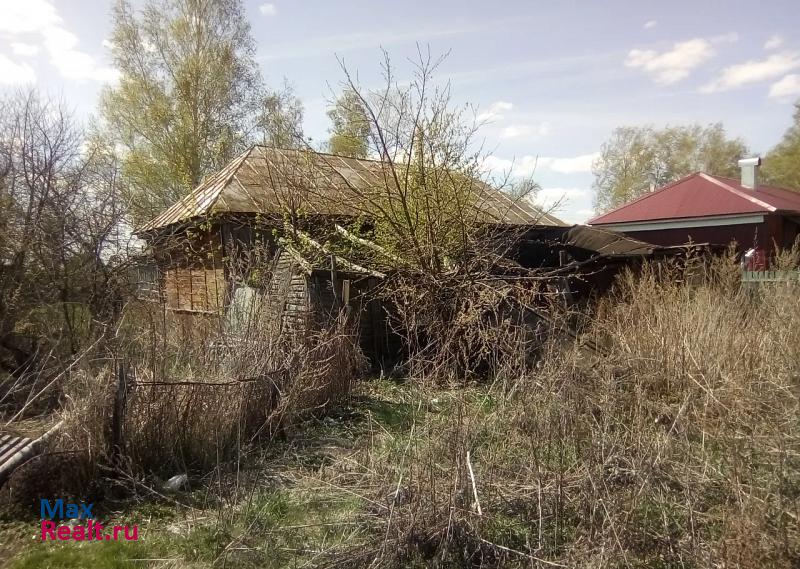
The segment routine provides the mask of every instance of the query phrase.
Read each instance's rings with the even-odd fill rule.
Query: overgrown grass
[[[144,547],[135,543],[108,542],[78,544],[71,543],[60,545],[50,544],[34,549],[10,564],[9,569],[75,569],[87,567],[93,567],[107,569],[127,569],[146,566],[138,560],[147,558]]]
[[[360,491],[338,483],[347,479],[346,461],[374,437],[407,437],[410,414],[417,411],[407,402],[418,397],[412,385],[379,380],[363,384],[351,400],[333,408],[327,416],[310,417],[296,426],[291,437],[242,455],[238,471],[232,463],[221,464],[208,474],[192,476],[191,489],[176,494],[156,495],[137,485],[135,495],[116,501],[105,499],[99,506],[100,515],[119,524],[139,524],[141,538],[134,548],[120,547],[109,552],[90,550],[70,544],[54,545],[33,539],[38,536],[38,523],[32,510],[19,521],[0,530],[0,541],[11,544],[6,555],[17,553],[10,567],[49,566],[83,568],[89,561],[92,567],[154,567],[165,568],[233,566],[238,567],[292,567],[315,562],[332,551],[346,549],[355,541],[364,541],[372,524],[371,504],[360,495]]]
[[[121,516],[149,527],[140,544],[148,557],[171,560],[149,563],[154,567],[553,567],[796,567],[800,562],[800,381],[800,301],[793,285],[778,285],[756,291],[742,291],[729,265],[720,264],[703,275],[649,271],[623,279],[587,332],[606,349],[594,354],[579,346],[552,345],[537,365],[512,362],[500,381],[464,387],[460,380],[449,386],[429,382],[374,380],[363,382],[349,400],[294,426],[289,436],[265,449],[251,448],[236,461],[192,477],[192,491],[161,499],[140,491],[139,497],[119,507]],[[27,555],[43,555],[37,546]]]
[[[399,489],[403,498],[377,510],[379,530],[348,553],[352,566],[377,558],[379,567],[418,563],[428,566],[528,566],[547,563],[574,566],[792,567],[800,563],[799,501],[800,491],[800,409],[798,402],[800,363],[800,305],[793,285],[780,285],[756,291],[742,291],[731,267],[722,262],[699,275],[696,268],[652,271],[625,277],[589,331],[607,350],[594,356],[577,347],[552,347],[538,365],[515,377],[479,390],[454,391],[452,395],[418,392],[417,407],[428,410],[430,401],[441,396],[443,412],[417,415],[406,436],[377,439],[360,456],[361,490],[373,499]],[[339,551],[329,562],[341,563]]]

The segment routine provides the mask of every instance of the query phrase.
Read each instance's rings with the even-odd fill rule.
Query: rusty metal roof
[[[259,146],[254,146],[207,179],[188,195],[155,218],[137,229],[138,235],[195,218],[222,213],[281,213],[288,210],[325,215],[358,215],[365,212],[358,206],[366,201],[369,192],[391,182],[391,173],[385,162],[347,157],[301,150],[290,150]],[[486,215],[489,222],[507,225],[529,225],[566,226],[562,221],[539,210],[524,200],[514,200],[506,194],[477,181],[478,209]]]

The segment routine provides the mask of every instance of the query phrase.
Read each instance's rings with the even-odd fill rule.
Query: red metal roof
[[[697,172],[597,217],[587,222],[592,225],[713,216],[781,212],[800,214],[800,192],[777,187],[761,186],[754,190],[743,187],[738,180]]]

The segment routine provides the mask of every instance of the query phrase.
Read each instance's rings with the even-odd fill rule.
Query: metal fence
[[[775,270],[771,271],[742,271],[742,283],[757,283],[792,282],[800,281],[800,270]]]

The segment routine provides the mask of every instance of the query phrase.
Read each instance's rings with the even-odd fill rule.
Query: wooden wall
[[[226,286],[224,271],[222,268],[217,269],[195,268],[191,267],[187,268],[175,267],[164,271],[164,282],[165,300],[168,308],[173,310],[209,313],[219,313],[223,311]]]
[[[285,251],[281,251],[276,261],[272,278],[266,290],[270,302],[274,304],[275,315],[281,319],[282,329],[301,334],[306,332],[311,324],[311,311],[308,276],[304,273],[296,260]]]
[[[344,272],[337,273],[333,280],[330,271],[319,269],[310,272],[296,257],[284,250],[272,251],[277,256],[270,281],[262,291],[270,309],[269,314],[279,322],[282,330],[302,336],[311,330],[330,325],[339,314],[346,296],[350,313],[358,326],[359,344],[376,369],[396,362],[401,346],[400,338],[391,331],[384,306],[372,296],[371,291],[377,284],[376,278]],[[223,315],[232,299],[234,286],[224,264],[225,254],[235,254],[239,235],[226,226],[215,226],[205,232],[197,230],[169,246],[162,246],[156,249],[156,258],[161,276],[163,296],[167,310],[192,316]]]
[[[219,232],[213,229],[206,231],[197,231],[180,239],[175,239],[162,245],[156,252],[156,260],[161,273],[163,296],[166,306],[169,310],[205,314],[220,314],[224,309],[228,290],[223,262],[222,247]]]

